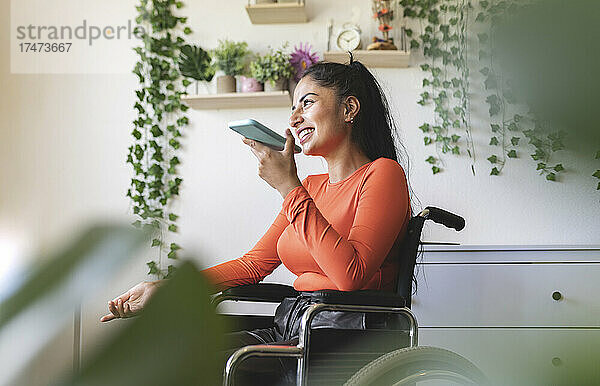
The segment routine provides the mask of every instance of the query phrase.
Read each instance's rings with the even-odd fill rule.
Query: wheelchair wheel
[[[462,356],[447,350],[433,347],[421,346],[396,350],[382,356],[365,366],[351,377],[344,386],[386,386],[415,385],[419,384],[426,385],[482,385],[487,384],[486,377],[476,366]]]

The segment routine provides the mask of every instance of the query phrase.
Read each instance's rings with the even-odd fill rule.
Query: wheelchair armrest
[[[255,284],[233,287],[223,291],[214,298],[213,302],[216,304],[226,300],[250,301],[259,302],[271,302],[276,303],[281,302],[284,298],[297,296],[300,294],[292,287],[287,285],[272,283],[258,283],[260,284]]]
[[[406,303],[405,299],[401,296],[394,293],[371,290],[350,291],[324,290],[311,292],[311,299],[318,303],[329,304],[352,305],[374,306],[387,307],[396,307],[400,308],[405,307]]]

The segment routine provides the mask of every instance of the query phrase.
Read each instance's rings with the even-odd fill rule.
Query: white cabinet
[[[471,246],[427,246],[418,273],[418,292],[413,297],[412,308],[419,322],[420,344],[446,348],[465,356],[483,370],[495,385],[545,385],[600,384],[600,246],[530,246],[526,247],[498,246],[475,247]]]

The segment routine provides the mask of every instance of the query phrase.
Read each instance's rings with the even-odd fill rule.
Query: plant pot
[[[218,94],[223,93],[235,93],[236,91],[236,81],[235,77],[228,75],[224,75],[217,77],[217,92]]]
[[[242,76],[239,77],[241,85],[240,90],[242,93],[253,92],[259,92],[264,90],[263,84],[259,82],[254,78]]]
[[[282,91],[286,89],[288,83],[288,79],[278,79],[274,84],[270,81],[265,82],[265,83],[264,87],[265,91]]]

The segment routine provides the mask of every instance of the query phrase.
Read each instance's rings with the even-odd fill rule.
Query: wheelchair
[[[293,358],[297,360],[295,382],[297,386],[316,385],[413,385],[417,382],[435,380],[444,385],[451,384],[481,385],[486,383],[486,377],[472,363],[457,354],[439,348],[418,346],[418,322],[410,309],[414,269],[419,252],[421,232],[425,221],[430,220],[460,232],[466,223],[463,218],[439,208],[428,207],[409,220],[407,232],[398,249],[399,271],[396,293],[368,290],[348,291],[321,290],[309,293],[312,300],[300,319],[298,345],[292,346],[260,344],[242,347],[233,353],[226,362],[223,377],[223,386],[234,386],[234,375],[241,362],[254,357]],[[311,325],[316,315],[325,311],[343,311],[388,316],[400,321],[395,328],[357,330],[353,332],[360,344],[351,346],[351,350],[337,350],[325,344],[332,334],[349,334],[352,330],[311,329]],[[271,283],[262,283],[235,287],[223,291],[212,300],[215,306],[224,301],[243,301],[277,303],[288,297],[296,297],[301,295],[290,286]],[[247,329],[273,326],[273,319],[267,316],[242,316]]]

